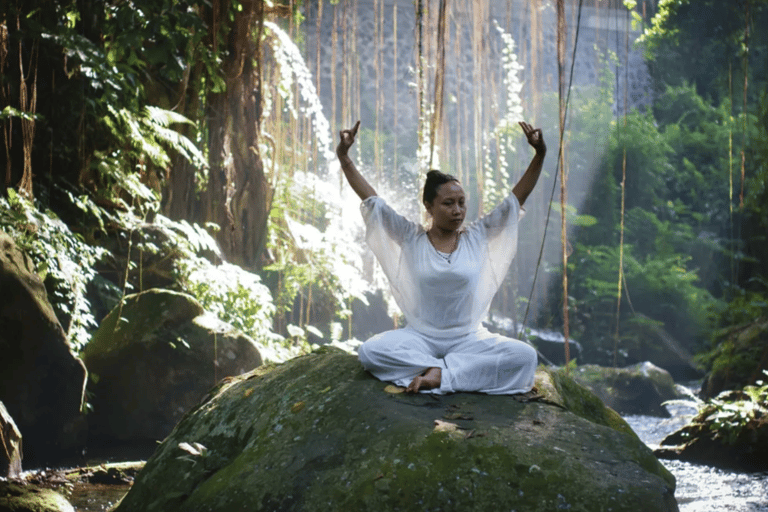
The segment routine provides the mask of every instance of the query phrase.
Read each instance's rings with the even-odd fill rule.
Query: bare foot
[[[441,369],[438,367],[430,367],[422,375],[415,377],[406,390],[407,393],[416,393],[423,389],[431,389],[439,387],[441,383]]]

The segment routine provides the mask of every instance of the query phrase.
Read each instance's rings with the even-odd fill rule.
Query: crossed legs
[[[513,394],[527,392],[532,388],[537,360],[536,351],[526,343],[490,333],[485,329],[454,339],[441,339],[429,338],[407,327],[375,335],[359,348],[359,358],[365,369],[381,380],[392,382],[410,392],[430,392],[440,394],[462,391],[471,391],[492,394]]]

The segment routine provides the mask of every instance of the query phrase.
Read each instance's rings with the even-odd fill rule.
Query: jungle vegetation
[[[99,319],[90,306],[94,296],[120,298],[147,288],[152,261],[172,261],[168,285],[195,295],[209,309],[286,358],[309,348],[308,340],[328,342],[352,336],[351,307],[382,283],[367,281],[359,231],[349,228],[354,211],[344,207],[337,174],[318,170],[333,161],[332,135],[354,118],[354,100],[323,109],[316,94],[321,85],[309,69],[318,56],[305,43],[307,31],[317,29],[304,22],[305,9],[339,10],[353,0],[132,0],[8,0],[0,13],[0,163],[4,164],[0,224],[34,259],[75,352],[83,348]],[[562,293],[563,262],[545,260],[541,272],[554,278],[535,292],[543,300],[527,323],[562,330],[567,318],[571,336],[581,341],[589,360],[609,365],[627,362],[650,330],[661,327],[696,354],[711,350],[711,332],[768,314],[768,33],[768,1],[668,0],[625,2],[587,1],[598,8],[619,8],[645,31],[640,41],[650,67],[655,100],[644,109],[613,111],[623,98],[615,80],[627,64],[606,50],[600,83],[574,91],[566,140],[567,170],[595,167],[593,183],[578,209],[562,199],[568,288]],[[558,94],[539,85],[536,45],[542,45],[534,8],[530,13],[533,36],[524,46],[502,27],[480,24],[487,12],[474,12],[472,44],[493,32],[501,34],[502,72],[487,74],[480,59],[473,72],[500,80],[492,89],[505,115],[494,117],[491,93],[485,106],[443,95],[446,39],[427,40],[432,33],[441,34],[441,2],[415,2],[419,59],[412,78],[418,93],[418,135],[407,139],[377,116],[361,132],[359,163],[377,173],[380,186],[417,196],[420,169],[435,162],[456,172],[472,189],[470,200],[479,210],[506,192],[525,164],[512,124],[524,112],[546,129],[553,162],[558,156]],[[520,282],[514,268],[493,306],[500,315],[522,319],[529,303],[529,281]],[[361,77],[344,72],[332,86],[352,99],[360,94]],[[540,242],[523,234],[519,256],[535,264]],[[547,180],[535,213],[542,220],[550,209]],[[470,119],[476,128],[467,150],[456,143]],[[597,156],[578,151],[597,135],[602,151]],[[535,77],[524,86],[519,76],[524,66]],[[451,115],[458,126],[454,134],[444,126]],[[165,233],[161,239],[150,235],[150,224]],[[554,163],[547,178],[558,180]]]

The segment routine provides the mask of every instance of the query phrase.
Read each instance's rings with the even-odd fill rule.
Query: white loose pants
[[[494,334],[482,328],[473,333],[456,338],[446,339],[428,337],[409,327],[387,331],[374,336],[359,347],[358,356],[365,369],[381,380],[392,382],[398,386],[407,387],[413,379],[431,367],[441,368],[441,384],[439,388],[422,391],[440,394],[463,391],[491,394],[515,394],[530,391],[533,386],[537,359],[537,354],[534,348],[524,342]]]

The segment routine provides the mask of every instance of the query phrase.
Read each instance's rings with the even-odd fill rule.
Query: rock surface
[[[30,260],[15,244],[7,234],[0,231],[0,339],[0,397],[24,437],[25,457],[43,463],[47,458],[74,451],[83,445],[86,433],[84,417],[81,413],[87,371],[82,362],[72,354],[64,332],[48,300],[45,287],[36,273]]]
[[[741,389],[746,385],[754,384],[759,380],[768,380],[763,371],[768,369],[768,317],[762,317],[746,324],[735,326],[724,330],[718,333],[715,340],[716,349],[712,363],[712,369],[707,375],[702,386],[702,396],[712,398],[724,391]]]
[[[92,392],[93,413],[88,417],[91,439],[124,442],[163,439],[187,410],[196,405],[219,379],[243,373],[261,365],[262,361],[257,344],[250,338],[205,312],[200,304],[190,296],[165,290],[149,290],[140,294],[127,296],[122,307],[118,306],[104,320],[84,351],[83,358],[92,376],[89,388]]]
[[[150,459],[115,512],[238,510],[322,511],[355,510],[455,510],[596,511],[675,511],[674,479],[618,415],[588,391],[560,373],[539,370],[536,383],[545,399],[523,403],[511,397],[461,393],[443,396],[392,394],[396,389],[364,372],[355,356],[326,348],[278,366],[263,367],[220,384],[202,403],[187,414]]]
[[[13,419],[10,415],[2,402],[0,400],[0,477],[9,478],[13,478],[19,475],[22,470],[22,439],[21,434]]]
[[[35,485],[18,482],[6,481],[0,481],[0,512],[76,512],[73,507],[62,495],[51,489],[40,487]]]
[[[680,397],[671,375],[666,371],[649,362],[644,362],[624,368],[611,368],[594,365],[587,365],[579,366],[572,374],[573,378],[594,393],[608,406],[622,414],[631,414],[667,417],[671,416],[662,403]]]

